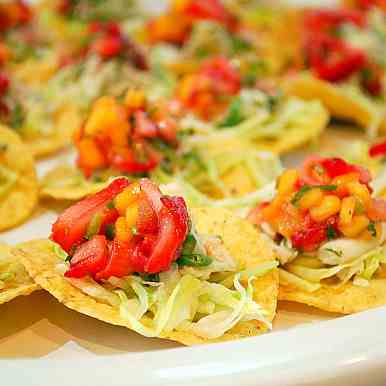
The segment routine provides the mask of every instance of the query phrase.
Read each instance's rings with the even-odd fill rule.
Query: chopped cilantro
[[[372,220],[368,225],[367,228],[370,233],[373,237],[376,237],[377,236],[377,232],[375,224]]]
[[[105,234],[108,240],[113,240],[115,236],[115,229],[114,224],[107,224],[105,228]]]
[[[244,117],[242,111],[242,102],[239,96],[233,99],[233,100],[229,107],[228,112],[225,118],[224,119],[218,126],[222,128],[225,127],[231,127],[236,125],[243,121]]]
[[[22,125],[24,120],[24,111],[20,103],[17,103],[13,109],[11,113],[10,118],[9,124],[12,128],[17,129],[21,128]]]
[[[112,201],[109,201],[106,205],[107,208],[110,209],[114,209],[115,207],[114,200],[110,200]]]
[[[267,63],[262,60],[258,60],[250,64],[250,65],[242,80],[243,85],[250,87],[254,86],[259,75],[263,75],[266,71],[267,67]]]
[[[328,241],[329,240],[335,239],[337,237],[337,233],[335,229],[330,225],[328,225],[327,228],[326,233]]]
[[[182,247],[182,251],[181,254],[184,255],[189,255],[193,253],[197,243],[197,241],[193,234],[189,233],[187,236]]]
[[[231,40],[233,52],[236,54],[244,52],[251,50],[252,46],[251,43],[244,39],[238,36],[231,36]]]
[[[197,267],[205,267],[211,264],[213,260],[210,256],[205,255],[201,254],[192,254],[188,255],[181,255],[181,257],[177,260],[177,264],[179,265],[183,265]]]
[[[160,278],[158,273],[154,273],[156,274],[145,274],[141,275],[142,279],[143,280],[147,282],[160,282]]]

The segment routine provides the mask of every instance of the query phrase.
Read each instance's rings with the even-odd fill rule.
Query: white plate
[[[171,342],[157,339],[147,339],[123,328],[111,326],[67,309],[45,292],[37,292],[28,297],[21,297],[0,307],[0,372],[2,385],[28,386],[136,385],[207,385],[241,385],[340,385],[344,384],[369,386],[386,384],[386,335],[382,330],[386,324],[386,307],[351,316],[339,317],[304,306],[287,303],[280,304],[273,332],[262,336],[227,343],[185,348]],[[57,214],[50,210],[33,219],[23,226],[0,235],[0,241],[13,244],[23,240],[48,236],[51,225]],[[73,159],[72,153],[64,153],[55,159],[39,163],[39,175],[55,164]],[[338,148],[337,143],[331,144],[331,137],[341,142],[342,136],[329,135],[329,141],[320,141],[324,149]],[[299,152],[286,159],[287,164],[297,163],[305,155]],[[350,139],[351,135],[345,133],[345,140]]]

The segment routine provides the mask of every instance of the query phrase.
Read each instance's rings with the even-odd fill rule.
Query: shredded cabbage
[[[314,261],[318,258],[304,257],[300,257],[296,259],[291,263],[286,265],[285,269],[280,269],[280,274],[284,281],[296,287],[309,292],[312,292],[319,288],[322,280],[335,277],[338,279],[337,286],[341,286],[352,279],[354,285],[366,286],[374,276],[381,265],[386,263],[386,246],[379,246],[348,260],[344,259],[339,263],[331,267],[318,266]],[[358,251],[363,249],[359,247]]]
[[[239,321],[258,320],[271,327],[271,323],[266,318],[267,312],[253,300],[254,289],[252,283],[255,278],[268,272],[277,266],[275,262],[270,262],[232,275],[232,285],[228,288],[222,284],[204,280],[178,269],[174,264],[169,271],[160,274],[160,282],[153,286],[136,276],[129,276],[125,278],[110,278],[106,284],[100,285],[90,278],[76,279],[68,279],[71,283],[82,291],[99,300],[119,308],[121,317],[127,321],[133,330],[145,336],[150,337],[162,336],[174,330],[194,332],[198,336],[210,339],[221,336]],[[248,282],[246,290],[241,284],[240,280]]]

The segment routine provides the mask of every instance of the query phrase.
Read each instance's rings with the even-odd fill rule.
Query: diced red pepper
[[[374,157],[385,156],[386,154],[386,139],[385,141],[378,143],[375,144],[370,147],[369,152],[370,157]]]
[[[322,34],[311,37],[306,45],[306,50],[310,65],[310,66],[319,78],[329,81],[334,82],[342,81],[366,66],[367,58],[364,52],[360,49],[349,46],[343,41],[337,38]]]
[[[162,159],[162,155],[155,150],[148,144],[144,141],[137,140],[132,145],[133,150],[128,148],[121,152],[112,152],[110,155],[110,161],[111,165],[117,169],[122,172],[133,173],[142,173],[147,172],[154,169],[159,164]]]
[[[375,65],[368,64],[361,72],[361,85],[370,95],[374,96],[378,96],[382,94],[383,88],[383,80],[382,82],[383,75],[383,71]]]
[[[218,91],[222,93],[231,95],[236,94],[239,92],[241,85],[241,75],[227,58],[221,57],[215,57],[204,62],[200,70],[199,73],[208,77],[215,82],[215,86]]]
[[[9,88],[9,83],[10,85],[9,79],[4,73],[0,73],[0,96],[4,95],[8,90]]]
[[[334,178],[338,176],[350,173],[359,173],[359,182],[368,185],[372,178],[370,172],[366,169],[358,165],[354,165],[348,163],[342,159],[338,158],[327,158],[322,161],[321,164],[326,171],[330,178]]]
[[[350,23],[354,24],[359,27],[364,27],[366,24],[366,16],[359,11],[352,9],[330,9],[325,8],[321,9],[315,9],[307,11],[304,18],[306,27],[309,31],[316,32],[329,32],[329,29],[336,27],[344,23]]]
[[[155,211],[146,197],[143,197],[140,201],[138,207],[138,217],[136,225],[137,231],[141,234],[156,233],[158,229],[158,220],[157,215]]]
[[[102,58],[107,59],[117,56],[122,52],[123,46],[123,42],[120,36],[114,36],[106,35],[108,36],[103,36],[97,39],[93,44],[91,50],[101,56]]]
[[[115,240],[111,243],[108,254],[107,262],[103,270],[99,271],[94,277],[98,280],[107,279],[112,276],[117,277],[121,277],[126,276],[134,271],[131,261],[132,257],[130,254],[130,243],[117,240]]]
[[[134,131],[134,135],[138,136],[140,138],[155,138],[159,136],[159,131],[157,126],[147,115],[144,111],[136,111],[134,114],[135,124]]]
[[[295,233],[291,238],[292,246],[296,249],[307,252],[313,251],[313,250],[317,249],[320,244],[327,239],[327,226],[324,224],[317,224],[315,223],[309,227]]]
[[[190,0],[184,10],[185,14],[195,19],[202,20],[213,20],[218,22],[224,25],[228,28],[232,30],[237,26],[237,20],[224,6],[220,0]]]
[[[350,173],[359,173],[359,181],[364,184],[368,185],[372,178],[370,172],[366,169],[360,166],[347,163],[347,162],[339,158],[325,158],[312,156],[305,160],[301,172],[301,178],[306,184],[313,185],[328,184],[333,178]]]
[[[159,231],[157,240],[144,268],[146,273],[156,273],[167,270],[170,268],[171,263],[177,259],[178,255],[177,253],[181,247],[185,239],[188,232],[188,227],[179,227],[175,219],[175,215],[165,208],[161,212],[159,215]]]
[[[107,262],[107,241],[105,236],[101,235],[95,235],[92,239],[79,246],[71,260],[70,267],[68,271],[63,275],[66,277],[77,278],[81,278],[87,275],[94,276],[106,266]]]
[[[94,214],[104,208],[116,195],[122,191],[129,185],[129,181],[125,178],[117,178],[108,187],[93,195],[77,203],[64,211],[53,225],[52,230],[51,239],[56,242],[68,253],[69,253],[72,247],[78,245],[83,241],[89,223]]]

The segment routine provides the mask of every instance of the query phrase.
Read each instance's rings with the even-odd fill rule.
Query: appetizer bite
[[[278,179],[276,197],[270,202],[264,202],[250,212],[248,218],[271,239],[280,262],[280,284],[279,299],[308,304],[329,311],[347,314],[386,304],[385,255],[385,240],[386,200],[372,196],[371,179],[370,173],[362,167],[350,164],[338,158],[310,157],[304,164],[301,170],[289,169]]]
[[[11,248],[4,244],[0,243],[0,305],[22,295],[28,295],[39,289],[38,285],[34,283],[32,279],[28,275],[24,267],[17,257],[13,256]]]
[[[44,3],[31,7],[31,16],[26,26],[22,29],[16,25],[13,29],[6,32],[4,40],[9,50],[5,71],[8,83],[1,88],[3,106],[0,120],[16,130],[31,149],[35,156],[43,156],[51,154],[70,144],[73,132],[81,123],[92,102],[101,95],[109,95],[122,96],[128,85],[141,82],[142,71],[147,69],[147,60],[143,52],[118,22],[110,19],[101,21],[97,18],[77,18],[61,12],[57,3],[54,7]],[[77,10],[93,4],[86,1],[68,4]]]
[[[367,133],[374,137],[379,132],[386,130],[385,107],[385,58],[386,20],[385,13],[374,2],[374,6],[365,11],[345,8],[331,9],[310,9],[305,11],[304,16],[303,46],[305,65],[309,72],[297,74],[289,77],[285,83],[285,89],[291,95],[295,95],[306,99],[315,98],[320,99],[334,117],[350,121],[366,129]]]
[[[263,237],[247,222],[222,209],[194,209],[190,214],[183,198],[163,195],[157,186],[147,178],[131,183],[123,177],[112,181],[108,187],[66,209],[52,226],[51,240],[38,240],[21,244],[17,254],[34,280],[69,308],[115,325],[125,326],[145,336],[167,338],[187,345],[232,339],[256,335],[269,329],[275,313],[278,285],[277,264]]]
[[[140,89],[129,89],[123,103],[111,97],[103,97],[95,102],[88,118],[76,133],[75,142],[78,152],[77,169],[67,166],[62,166],[53,170],[42,180],[41,195],[61,199],[78,199],[98,190],[113,176],[126,175],[135,178],[150,176],[160,183],[179,181],[184,185],[189,186],[210,197],[223,197],[235,195],[258,188],[275,178],[281,169],[280,162],[276,156],[268,152],[257,150],[254,145],[236,138],[223,136],[224,132],[215,128],[193,129],[189,122],[184,125],[182,121],[186,115],[179,113],[178,102],[167,102],[162,99],[153,101]],[[248,150],[247,155],[239,153]]]
[[[26,145],[23,144],[18,135],[13,132],[4,126],[0,126],[0,231],[2,231],[20,224],[26,220],[32,213],[38,201],[38,185],[33,158]]]

